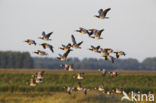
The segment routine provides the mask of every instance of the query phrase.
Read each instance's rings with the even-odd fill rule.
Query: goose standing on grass
[[[101,19],[108,19],[110,17],[106,17],[107,13],[112,9],[110,8],[108,8],[104,10],[103,9],[99,9],[98,13],[100,14],[98,15],[93,16]]]
[[[81,87],[81,82],[78,82],[77,90],[79,91],[83,90],[82,85]]]
[[[122,93],[121,89],[117,88],[116,89],[115,93],[117,94],[121,94]]]
[[[89,34],[88,30],[84,28],[80,27],[78,31],[77,29],[76,32],[78,32],[82,34]]]
[[[76,41],[74,35],[71,35],[72,41],[73,45],[72,43],[72,48],[81,48],[80,45],[84,42],[82,41],[78,43]]]
[[[34,44],[35,46],[36,44],[35,40],[28,39],[23,42],[26,42],[30,45]]]
[[[120,74],[117,72],[112,71],[114,72],[109,72],[109,75],[110,73],[113,78],[115,76],[116,77]]]
[[[122,51],[117,51],[119,52],[113,52],[116,54],[116,58],[118,58],[123,55],[124,55],[125,57],[126,53]]]
[[[108,60],[112,62],[113,63],[114,63],[114,59],[116,59],[112,56],[108,55],[103,57],[105,57],[105,60]]]
[[[69,51],[73,51],[69,48],[71,48],[71,44],[69,42],[66,46],[62,44],[62,47],[59,49],[66,51],[71,50]]]
[[[73,65],[71,64],[72,65],[63,64],[60,66],[64,67],[64,70],[69,71],[75,71],[73,69]]]
[[[32,77],[30,81],[30,86],[36,86],[36,75],[32,75]]]
[[[104,77],[106,75],[107,71],[106,69],[99,69],[98,71],[100,71]]]
[[[53,32],[47,33],[47,34],[44,32],[42,32],[42,37],[39,37],[39,39],[46,40],[47,41],[52,39],[49,39],[49,38]]]
[[[71,87],[67,86],[69,87],[63,87],[67,89],[67,92],[70,96],[73,89],[74,91],[74,89],[75,88]]]
[[[82,71],[81,73],[77,73],[77,79],[82,80],[80,79],[85,79],[83,77],[84,73]]]
[[[48,48],[53,52],[54,52],[53,47],[52,45],[45,43],[41,43],[43,44],[39,44],[45,49]]]
[[[99,30],[93,33],[93,36],[89,36],[92,38],[96,40],[103,39],[101,36],[101,35],[104,30],[105,29],[100,29],[102,30]]]
[[[87,95],[87,91],[90,89],[84,88],[83,87],[83,92],[86,96]]]
[[[39,50],[34,52],[32,52],[40,56],[44,56],[48,55],[46,52]]]
[[[65,61],[67,57],[71,50],[67,50],[69,51],[66,51],[63,55],[59,54],[59,57],[56,58],[59,59],[61,61]]]
[[[98,51],[100,47],[100,46],[95,47],[92,45],[90,46],[92,47],[88,49],[94,52],[98,52]]]

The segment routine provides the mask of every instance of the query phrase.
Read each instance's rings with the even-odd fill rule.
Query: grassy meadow
[[[121,102],[120,97],[121,99],[122,94],[120,95],[114,94],[110,96],[97,91],[93,88],[97,88],[100,84],[104,84],[104,87],[106,91],[111,90],[116,88],[120,88],[125,91],[127,92],[134,91],[139,91],[142,93],[147,93],[150,91],[156,93],[156,72],[154,71],[117,71],[121,74],[117,77],[113,77],[108,74],[104,77],[102,76],[100,72],[96,71],[84,70],[81,71],[67,72],[63,70],[45,70],[44,78],[43,83],[39,84],[35,87],[30,87],[29,84],[31,77],[31,75],[38,71],[42,71],[39,69],[35,69],[31,70],[27,69],[0,69],[0,103],[130,103],[129,101],[125,101]],[[73,91],[71,95],[66,94],[66,89],[63,88],[66,86],[70,86],[77,87],[77,85],[79,81],[81,81],[82,85],[82,87],[90,89],[87,95],[84,95],[82,91]],[[84,78],[83,80],[76,80],[78,79],[72,78],[79,72],[83,72],[85,73]]]

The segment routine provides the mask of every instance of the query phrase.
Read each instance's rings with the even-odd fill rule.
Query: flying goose
[[[52,45],[45,43],[41,43],[43,44],[39,44],[45,49],[48,48],[53,52],[54,52],[53,47]]]
[[[92,44],[91,47],[92,48],[88,49],[94,52],[98,52],[98,50],[100,47],[101,46],[94,47]]]
[[[116,77],[120,74],[117,72],[109,72],[109,75],[110,73],[113,78],[115,76]]]
[[[62,61],[65,61],[67,57],[71,50],[67,50],[69,51],[66,51],[63,55],[59,54],[59,57],[56,58]]]
[[[112,9],[110,8],[108,8],[104,10],[103,9],[99,9],[98,13],[100,14],[98,15],[93,16],[99,18],[101,19],[105,19],[104,18],[108,19],[110,17],[106,17],[107,13]]]
[[[99,69],[98,71],[100,71],[104,77],[106,75],[107,71],[106,69]]]
[[[107,56],[109,54],[107,53],[106,52],[104,49],[100,48],[101,49],[97,52],[100,53],[102,57]]]
[[[34,53],[40,56],[49,55],[45,52],[40,50],[36,51]]]
[[[47,41],[52,39],[49,39],[49,38],[53,32],[47,33],[47,34],[44,32],[42,32],[42,37],[39,37],[39,39],[46,40]]]
[[[114,63],[114,59],[115,59],[113,56],[108,55],[104,56],[106,61],[107,60],[108,60],[112,62],[113,63]]]
[[[72,48],[81,48],[80,45],[84,42],[82,41],[78,43],[76,41],[74,35],[71,35],[72,41],[73,45],[72,43]]]
[[[26,42],[30,45],[34,44],[35,46],[36,44],[36,42],[34,40],[28,39],[23,42]]]
[[[84,28],[80,27],[78,31],[77,29],[76,32],[80,32],[82,34],[89,34],[88,30]]]
[[[102,30],[95,31],[93,34],[95,35],[91,36],[90,37],[96,40],[103,39],[101,36],[101,35],[104,30],[105,29],[101,29]]]
[[[125,52],[121,51],[117,51],[119,52],[113,52],[116,54],[116,58],[118,58],[123,55],[125,56],[126,55]]]
[[[88,35],[90,36],[94,34],[94,33],[98,31],[97,29],[90,29],[88,30],[89,34]]]
[[[71,48],[71,44],[69,42],[66,46],[62,44],[62,47],[59,49],[66,51],[70,50],[73,51],[69,48]]]
[[[60,65],[64,67],[64,70],[71,71],[73,71],[73,65],[72,64],[70,65],[64,64]]]

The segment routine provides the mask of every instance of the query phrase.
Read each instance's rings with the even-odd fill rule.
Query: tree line
[[[112,70],[116,69],[121,70],[156,70],[156,57],[151,58],[147,58],[140,63],[137,59],[131,59],[133,58],[125,59],[119,59],[114,63],[112,63],[103,59],[89,58],[85,58],[81,60],[77,58],[68,58],[66,62],[61,62],[55,58],[41,57],[31,57],[31,55],[27,52],[22,52],[4,51],[0,51],[0,68],[38,68],[55,69],[64,69],[59,65],[65,63],[72,64],[74,65],[74,69],[92,69],[92,70],[96,69],[100,69],[104,68],[108,70]]]

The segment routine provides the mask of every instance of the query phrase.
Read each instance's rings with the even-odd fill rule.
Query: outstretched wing
[[[62,44],[62,47],[65,48],[65,45]]]
[[[101,47],[99,46],[95,47],[98,49]]]
[[[83,42],[82,40],[81,42],[76,45],[80,46]]]
[[[45,31],[43,31],[42,34],[43,38],[46,34]]]
[[[49,32],[51,33],[46,34],[46,36],[48,39],[53,32]]]
[[[52,45],[49,45],[50,50],[53,52],[54,52],[53,47]]]
[[[99,9],[98,11],[99,15],[101,15],[103,11],[103,9]]]
[[[67,57],[70,52],[70,50],[69,50],[62,55],[65,57]]]
[[[73,35],[71,36],[73,44],[75,45],[76,43],[75,37]]]
[[[108,8],[103,11],[103,15],[106,16],[107,13],[109,13],[107,12],[111,10],[111,8]]]
[[[92,44],[91,47],[93,50],[95,48]]]

